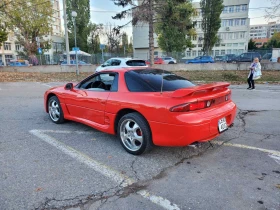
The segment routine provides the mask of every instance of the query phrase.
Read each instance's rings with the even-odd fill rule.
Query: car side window
[[[107,60],[103,65],[106,66],[111,66],[112,64],[112,59]]]
[[[111,63],[111,66],[119,66],[121,64],[121,60],[115,59],[113,59]]]
[[[101,74],[94,75],[88,78],[81,82],[78,86],[79,89],[85,89],[91,91],[99,91],[97,92],[104,91],[111,91],[115,92],[118,91],[118,74],[116,73],[99,73]]]

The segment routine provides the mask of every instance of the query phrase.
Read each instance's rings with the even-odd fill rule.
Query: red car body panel
[[[119,69],[108,72],[118,72],[119,76],[118,92],[112,92],[108,91],[102,92],[83,90],[74,87],[74,90],[67,90],[63,87],[52,88],[45,92],[44,99],[45,109],[48,113],[47,100],[51,95],[55,95],[59,98],[65,119],[71,120],[82,123],[99,130],[111,134],[116,134],[115,123],[116,117],[121,110],[128,109],[133,110],[141,114],[147,121],[150,127],[152,134],[153,144],[161,146],[185,146],[197,141],[202,142],[210,140],[220,135],[218,128],[218,120],[225,117],[228,126],[232,125],[236,114],[236,106],[230,98],[226,101],[222,100],[227,96],[231,96],[231,90],[227,88],[230,83],[218,83],[181,89],[175,91],[159,93],[161,92],[130,92],[127,87],[125,82],[124,73],[132,69]],[[185,112],[171,112],[170,109],[175,106],[186,103],[196,102],[210,100],[215,101],[214,105],[203,109]]]
[[[155,58],[154,60],[154,64],[164,64],[164,60],[161,58]],[[146,61],[146,64],[149,65],[150,65],[150,61]]]

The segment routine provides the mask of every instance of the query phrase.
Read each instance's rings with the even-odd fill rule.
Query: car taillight
[[[202,101],[202,102],[189,103],[183,104],[178,105],[171,108],[170,109],[171,112],[183,112],[192,111],[205,108],[208,107],[210,107],[211,103],[210,101],[204,102],[206,101]]]

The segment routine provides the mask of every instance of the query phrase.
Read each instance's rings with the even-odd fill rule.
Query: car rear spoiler
[[[215,91],[220,90],[227,88],[230,84],[231,83],[223,82],[216,82],[218,83],[214,83],[197,86],[192,87],[188,88],[179,89],[173,92],[171,96],[172,97],[177,98],[187,96],[195,95],[203,93],[207,93]]]

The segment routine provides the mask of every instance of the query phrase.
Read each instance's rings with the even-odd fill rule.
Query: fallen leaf
[[[42,187],[41,189],[40,187],[35,190],[37,192],[42,191]]]

